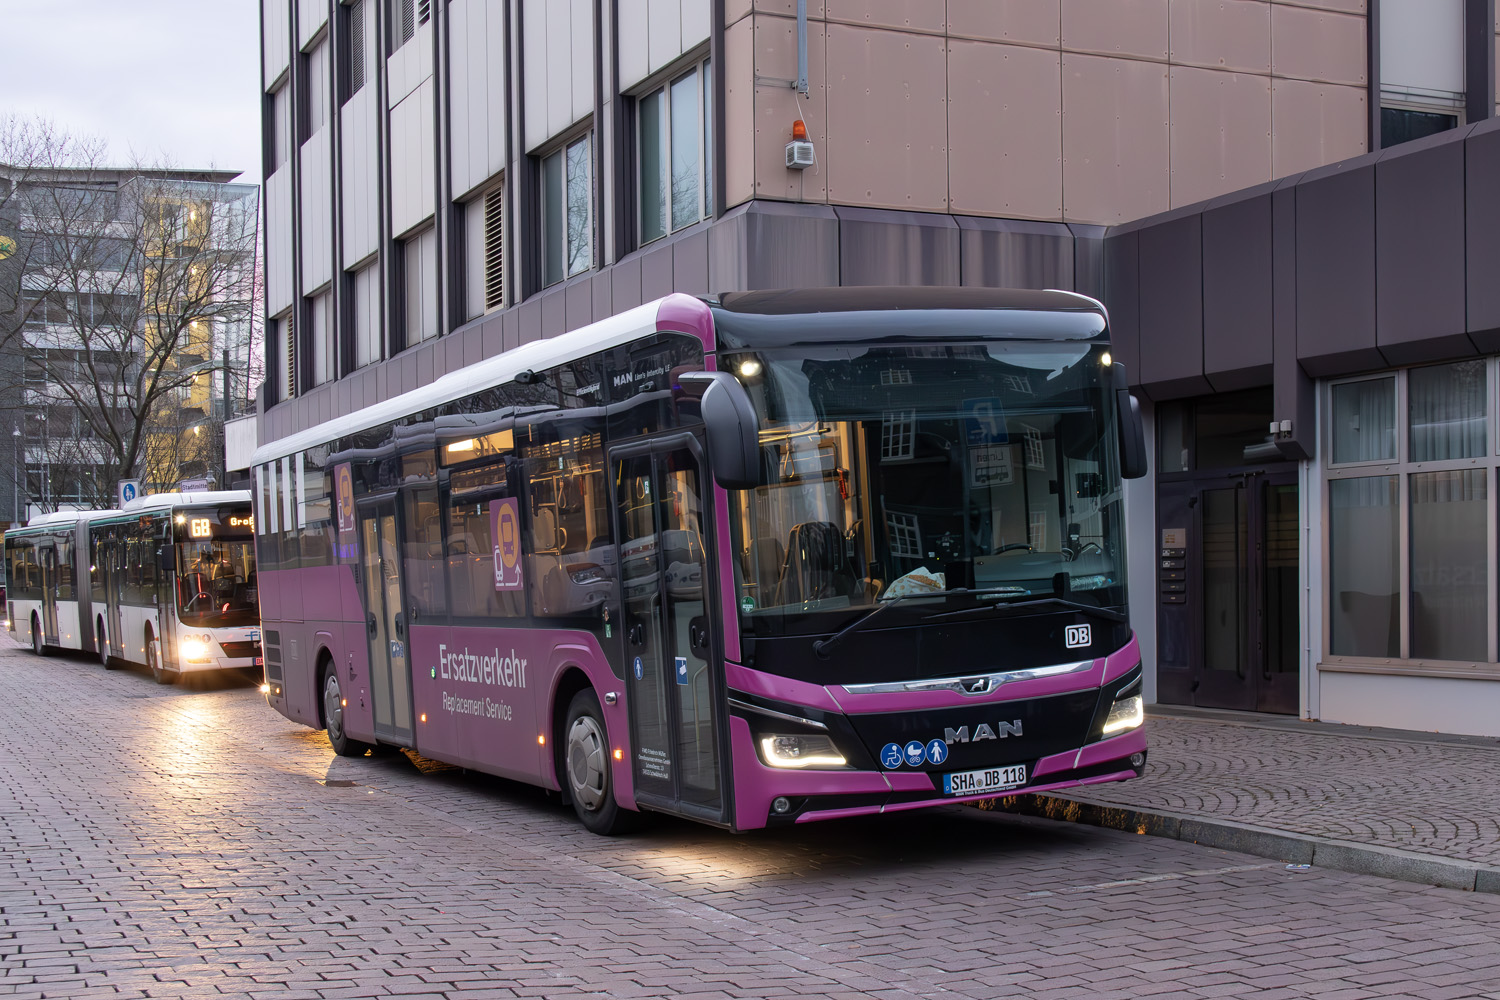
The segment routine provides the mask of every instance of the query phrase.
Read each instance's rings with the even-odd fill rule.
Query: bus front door
[[[51,646],[59,642],[58,627],[58,591],[60,580],[56,547],[50,543],[39,548],[42,583],[42,607],[41,611],[42,629],[45,642]]]
[[[370,663],[370,686],[376,734],[383,742],[411,747],[413,738],[412,701],[399,542],[395,502],[392,497],[359,506],[362,580]]]
[[[624,606],[626,676],[636,799],[643,804],[710,822],[727,822],[727,798],[724,791],[722,734],[722,680],[714,667],[710,563],[704,549],[710,535],[700,448],[692,437],[677,437],[667,442],[615,451],[612,455]]]

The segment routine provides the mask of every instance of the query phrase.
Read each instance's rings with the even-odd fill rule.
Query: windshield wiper
[[[1057,597],[1048,597],[1012,603],[999,603],[961,609],[931,616],[923,620],[928,622],[943,619],[969,615],[983,611],[993,611],[997,609],[1010,610],[1054,606],[1100,617],[1112,622],[1121,623],[1129,622],[1126,615],[1102,607],[1087,605]]]
[[[972,589],[960,587],[950,589],[909,594],[881,601],[879,606],[868,614],[854,621],[827,639],[816,641],[812,647],[814,654],[820,658],[826,658],[831,647],[838,643],[849,634],[867,626],[890,608],[908,601],[959,595],[977,595],[1001,593],[1009,593],[1003,588]]]

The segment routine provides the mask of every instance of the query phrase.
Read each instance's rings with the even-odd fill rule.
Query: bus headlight
[[[822,735],[800,735],[775,735],[763,737],[760,743],[763,758],[768,765],[780,768],[842,768],[847,766],[847,761],[829,737]]]
[[[181,643],[180,649],[183,658],[189,662],[208,662],[212,654],[211,646],[201,638],[186,638]]]
[[[1138,727],[1144,722],[1144,704],[1142,695],[1137,684],[1136,693],[1115,699],[1106,719],[1102,730],[1104,737]]]

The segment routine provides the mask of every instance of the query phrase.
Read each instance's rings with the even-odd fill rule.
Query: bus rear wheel
[[[322,689],[324,722],[331,747],[338,756],[360,757],[373,747],[350,737],[345,728],[344,714],[345,702],[336,671],[330,663],[326,668]]]
[[[34,613],[31,619],[31,642],[33,654],[44,658],[48,653],[39,619]]]
[[[147,664],[156,683],[163,685],[171,685],[177,680],[176,672],[165,669],[162,664],[157,648],[157,644],[152,635],[148,632],[146,638],[146,650]]]
[[[567,786],[575,811],[583,825],[593,833],[608,836],[628,832],[638,826],[639,814],[620,808],[614,797],[611,772],[611,754],[599,701],[594,691],[587,688],[575,694],[569,706],[564,727],[563,755]]]

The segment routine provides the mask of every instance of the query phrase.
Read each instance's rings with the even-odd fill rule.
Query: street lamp
[[[21,432],[18,425],[13,425],[13,525],[19,523],[19,477],[18,473],[19,461],[19,444],[21,436]]]

